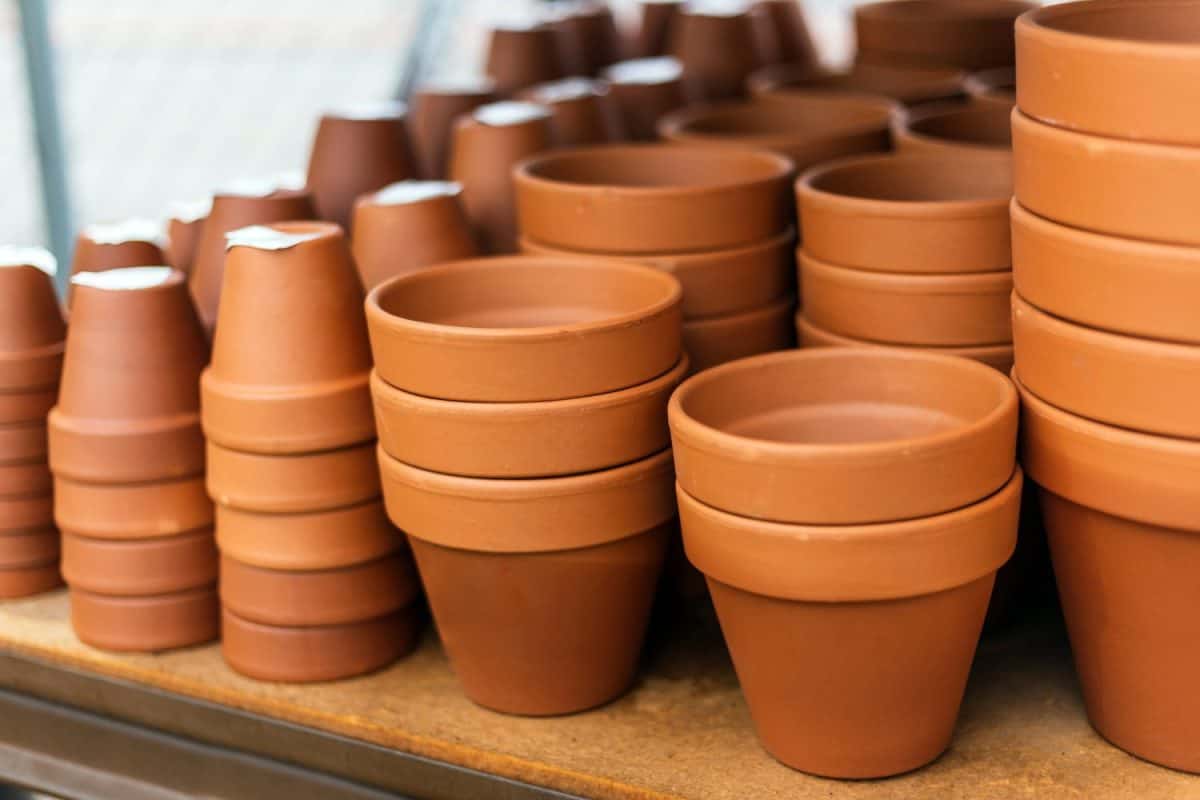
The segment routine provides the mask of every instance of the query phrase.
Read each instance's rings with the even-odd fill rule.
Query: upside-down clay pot
[[[978,104],[991,105],[1010,110],[1016,104],[1016,78],[1015,69],[1011,67],[999,67],[970,74],[964,81],[964,86],[971,101]]]
[[[166,225],[166,241],[163,251],[167,264],[185,274],[190,274],[195,261],[203,229],[211,207],[211,200],[207,199],[199,202],[174,204]]]
[[[66,329],[56,296],[52,279],[56,266],[53,256],[42,248],[0,248],[0,371],[0,392],[20,394],[53,390],[58,386],[61,370]],[[0,458],[8,454],[0,452]]]
[[[647,144],[573,149],[532,158],[520,165],[514,173],[522,234],[533,241],[582,252],[617,254],[692,252],[741,246],[776,236],[790,225],[792,213],[787,188],[793,172],[792,163],[780,155],[737,148],[718,150]]]
[[[111,484],[177,479],[203,472],[203,437],[199,423],[198,377],[208,359],[208,344],[187,290],[185,275],[168,267],[142,267],[78,274],[73,278],[72,321],[68,332],[58,404],[48,415],[50,468],[57,475],[75,480]]]
[[[217,504],[252,511],[287,513],[327,510],[362,503],[379,496],[380,488],[373,440],[356,446],[305,454],[266,455],[228,449],[209,441],[207,451],[207,491]]]
[[[454,125],[457,118],[497,99],[493,82],[485,79],[472,82],[459,82],[441,81],[427,82],[417,87],[411,98],[407,118],[409,137],[420,167],[420,175],[427,180],[440,180],[445,178],[449,164],[450,146]]]
[[[924,154],[940,156],[1010,152],[1013,148],[1013,136],[1009,119],[1010,108],[996,105],[978,104],[930,104],[904,110],[892,118],[892,135],[897,151],[907,154]]]
[[[485,74],[494,82],[497,93],[503,96],[536,84],[559,79],[567,74],[562,58],[556,33],[550,25],[533,19],[494,27],[491,32],[485,63]]]
[[[609,85],[609,96],[618,109],[628,138],[635,141],[652,141],[657,139],[657,121],[668,112],[684,106],[687,102],[682,81],[682,66],[676,58],[662,56],[620,62],[609,67],[603,74]]]
[[[821,327],[842,335],[881,343],[938,346],[972,346],[1005,344],[1012,340],[1009,300],[1012,289],[1012,273],[1008,271],[955,274],[907,274],[874,272],[838,267],[813,258],[801,250],[799,254],[801,291],[806,318]]]
[[[801,3],[797,0],[758,0],[754,4],[755,9],[766,14],[769,21],[769,27],[773,30],[776,47],[774,57],[777,62],[801,65],[817,66],[820,59],[807,25]]]
[[[130,219],[123,222],[107,224],[95,224],[85,227],[76,239],[70,271],[72,275],[82,272],[99,272],[117,268],[141,266],[156,266],[166,263],[163,250],[162,227],[154,221],[145,219]]]
[[[527,158],[550,148],[552,143],[550,113],[544,106],[523,102],[500,102],[479,107],[456,122],[452,139],[449,177],[463,186],[462,203],[485,252],[510,253],[516,250],[517,227],[513,167]]]
[[[371,291],[365,304],[377,375],[389,384],[414,394],[449,400],[508,402],[560,400],[610,392],[643,383],[669,371],[680,360],[680,286],[672,276],[648,267],[606,259],[559,259],[513,256],[453,262],[393,279]]]
[[[0,534],[0,570],[33,567],[51,564],[57,564],[60,552],[60,537],[58,531],[51,527],[35,531]]]
[[[222,319],[214,341],[212,361],[200,380],[205,436],[222,447],[260,453],[304,453],[361,443],[375,438],[367,382],[372,361],[362,311],[362,289],[341,229],[332,223],[300,222],[242,229],[231,238],[222,301]]]
[[[404,540],[389,522],[381,501],[372,500],[358,505],[305,513],[268,513],[244,510],[222,505],[217,507],[217,544],[222,554],[247,564],[268,569],[302,571],[338,568],[375,560],[399,550]]]
[[[642,58],[647,58],[665,55],[668,49],[670,33],[684,5],[684,0],[641,0],[640,5],[640,18],[634,38],[635,54]]]
[[[403,181],[359,198],[354,210],[354,234],[351,245],[354,261],[365,289],[370,289],[389,278],[448,261],[468,258],[478,255],[478,249],[460,200],[462,186],[458,183],[435,181]]]
[[[691,93],[707,102],[712,102],[742,97],[745,93],[745,81],[750,74],[765,63],[760,24],[749,9],[738,4],[714,5],[695,4],[683,6],[671,28],[669,50],[683,65],[684,79]]]
[[[670,452],[612,469],[566,477],[515,481],[456,477],[423,470],[399,462],[381,451],[381,467],[389,515],[408,535],[442,641],[467,696],[480,705],[505,713],[540,715],[569,713],[600,705],[623,693],[632,681],[675,510]]]
[[[202,529],[177,536],[138,540],[96,539],[67,534],[62,537],[62,571],[64,579],[71,588],[103,595],[138,597],[166,594],[211,586],[217,581],[218,559],[212,529]]]
[[[1012,189],[1012,160],[1007,154],[964,158],[921,156],[869,156],[842,160],[811,169],[797,181],[797,196],[805,252],[814,259],[844,267],[883,272],[912,273],[976,273],[1008,270],[1012,264],[1008,207]]]
[[[204,476],[200,474],[179,480],[124,484],[103,484],[74,481],[57,475],[55,480],[54,519],[64,533],[89,538],[126,540],[160,538],[211,527],[214,519],[213,504],[206,493]]]
[[[1012,65],[1015,61],[1013,24],[1018,16],[1035,7],[1034,3],[1011,0],[900,0],[896,2],[878,2],[860,6],[855,11],[854,19],[859,59],[872,62],[947,65],[970,69]]]
[[[622,56],[623,46],[613,13],[604,0],[574,0],[550,7],[550,24],[558,38],[560,53],[564,60],[567,73],[574,75],[595,75],[603,68],[619,60]]]
[[[548,109],[552,144],[557,147],[573,147],[619,140],[624,137],[616,128],[619,121],[608,113],[609,103],[607,87],[597,81],[574,77],[535,86],[523,92],[521,98],[541,105]]]
[[[841,778],[876,778],[910,771],[933,760],[948,747],[997,569],[1008,560],[1015,546],[1022,480],[1019,468],[997,493],[964,508],[914,520],[847,527],[786,524],[749,519],[714,509],[680,490],[678,494],[684,543],[689,559],[707,576],[709,588],[758,736],[767,751],[788,766],[818,775]]]
[[[403,179],[416,177],[417,167],[408,138],[405,121],[406,107],[402,102],[387,102],[325,113],[320,119],[310,153],[307,176],[307,189],[311,192],[317,216],[337,223],[349,231],[355,199],[362,195]]]
[[[787,95],[793,92],[830,91],[871,94],[887,97],[907,105],[954,99],[962,96],[964,75],[961,71],[953,68],[931,66],[927,67],[884,64],[856,63],[844,72],[832,72],[806,64],[785,63],[769,66],[755,72],[748,80],[748,86],[753,96]]]
[[[10,568],[0,568],[0,599],[13,599],[26,597],[47,592],[62,586],[62,581],[57,560],[51,563],[40,565]]]
[[[1018,398],[1009,380],[989,367],[964,359],[909,350],[875,348],[852,350],[826,348],[765,355],[720,366],[689,378],[673,396],[668,408],[678,481],[684,491],[706,505],[755,519],[812,524],[870,524],[939,514],[974,503],[1003,487],[1013,475]]]
[[[691,361],[691,375],[722,363],[760,354],[795,347],[795,337],[792,318],[795,307],[795,297],[787,296],[767,305],[730,314],[686,320],[683,325],[683,346]]]
[[[206,587],[177,593],[137,597],[124,597],[104,595],[73,588],[70,592],[71,623],[77,637],[85,643],[102,650],[152,652],[202,644],[219,637],[219,629],[217,592],[215,587]]]

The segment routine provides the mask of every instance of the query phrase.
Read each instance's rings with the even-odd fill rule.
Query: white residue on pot
[[[461,192],[463,187],[460,183],[448,181],[432,181],[406,180],[391,184],[376,192],[372,199],[375,205],[398,205],[414,203],[431,198],[443,196],[458,196]]]
[[[0,245],[0,267],[14,267],[29,266],[40,270],[53,277],[57,272],[57,260],[46,248],[32,246],[22,246]]]
[[[491,28],[496,31],[523,32],[535,30],[545,25],[545,15],[536,13],[519,11],[511,11],[494,18],[491,22]]]
[[[306,183],[304,173],[298,170],[288,170],[264,177],[256,178],[243,178],[232,181],[220,189],[216,193],[221,194],[246,197],[265,197],[282,190],[298,191],[304,188]]]
[[[495,91],[495,83],[489,78],[474,76],[444,76],[424,80],[417,89],[415,93],[446,94],[450,95],[465,94],[483,94]]]
[[[539,85],[533,89],[533,95],[541,103],[553,103],[569,101],[600,94],[603,88],[603,84],[587,78],[577,77],[569,77],[564,79]]]
[[[682,77],[682,64],[677,58],[667,56],[622,61],[612,65],[607,69],[607,76],[613,83],[624,84],[653,85],[677,81]]]
[[[86,226],[81,234],[97,244],[106,245],[117,245],[129,242],[144,242],[160,245],[166,240],[162,222],[145,218],[131,218],[126,220],[109,223],[96,223]]]
[[[687,13],[698,16],[719,17],[735,17],[747,13],[748,7],[746,0],[692,0],[687,5],[686,9]]]
[[[259,225],[253,225],[225,233],[227,250],[237,246],[251,247],[262,250],[280,250],[292,248],[304,242],[319,238],[322,232],[307,232],[303,233],[284,231],[271,227]]]
[[[474,119],[483,124],[491,126],[506,126],[519,124],[537,119],[549,118],[550,112],[544,106],[534,103],[518,101],[503,101],[485,105],[478,108],[473,112]]]
[[[191,201],[179,201],[171,203],[169,207],[169,218],[185,223],[192,223],[206,218],[211,211],[211,198]]]
[[[407,110],[405,102],[395,100],[378,101],[359,103],[329,110],[328,116],[341,119],[362,121],[391,119],[396,120],[403,118]]]
[[[166,282],[173,272],[170,266],[143,266],[122,268],[98,272],[81,272],[71,277],[71,284],[105,290],[123,291],[144,289],[158,286]]]

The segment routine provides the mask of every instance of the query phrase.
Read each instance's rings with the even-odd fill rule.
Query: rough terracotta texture
[[[1011,65],[1015,60],[1013,24],[1019,15],[1032,8],[1036,4],[1014,0],[901,0],[897,2],[877,2],[857,7],[854,17],[858,56],[861,60],[888,63],[940,64],[972,69]]]
[[[1013,149],[1013,135],[1009,121],[1010,107],[981,104],[931,104],[917,108],[908,109],[892,118],[892,135],[897,151],[903,153],[920,153],[941,156],[1007,152]]]
[[[490,80],[483,80],[473,83],[428,83],[418,86],[410,98],[407,121],[410,139],[419,163],[421,176],[431,180],[440,180],[446,176],[449,159],[451,137],[455,121],[460,116],[496,99],[495,88]]]
[[[754,355],[791,348],[795,342],[794,329],[790,321],[796,304],[793,296],[786,296],[769,304],[739,312],[687,320],[683,326],[683,346],[689,357],[693,374],[723,363]]]
[[[926,67],[889,64],[856,63],[844,71],[831,71],[802,64],[785,63],[766,67],[753,74],[747,82],[751,92],[755,96],[774,94],[785,95],[813,90],[827,90],[857,92],[888,97],[907,105],[953,99],[962,95],[964,75],[960,70],[948,67],[930,66]]]

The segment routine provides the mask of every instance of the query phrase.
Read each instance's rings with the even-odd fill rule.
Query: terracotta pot
[[[832,72],[804,63],[785,63],[766,67],[754,73],[748,80],[748,86],[753,96],[787,95],[796,92],[803,94],[819,91],[862,93],[886,97],[908,105],[954,99],[962,96],[964,75],[960,70],[948,67],[929,67],[859,63],[842,72]]]
[[[377,374],[388,383],[411,393],[449,400],[512,402],[559,400],[609,392],[642,383],[670,370],[680,358],[680,287],[674,278],[651,268],[609,260],[581,258],[557,259],[518,256],[453,262],[391,280],[371,291],[365,304]]]
[[[100,272],[118,268],[142,266],[158,266],[166,263],[162,247],[165,243],[162,225],[155,221],[146,219],[130,219],[121,222],[96,224],[85,227],[77,237],[70,271],[72,275],[82,272]]]
[[[207,490],[215,503],[251,511],[290,513],[326,510],[362,503],[379,496],[380,487],[373,441],[351,447],[300,455],[264,455],[227,449],[212,442],[208,443]]]
[[[679,13],[684,6],[684,0],[640,0],[640,22],[635,37],[635,51],[637,56],[644,58],[664,55],[668,49],[670,33],[679,17]]]
[[[270,569],[304,571],[330,569],[364,563],[391,554],[401,547],[402,539],[388,521],[381,501],[371,501],[358,505],[309,513],[277,514],[247,511],[226,506],[217,506],[217,544],[223,554],[246,564]]]
[[[470,116],[463,116],[456,122],[452,140],[449,176],[463,185],[462,202],[485,252],[501,253],[515,252],[517,232],[516,201],[513,183],[513,167],[524,159],[550,148],[552,139],[549,111],[540,105],[520,102],[501,102],[478,107]]]
[[[792,316],[796,305],[794,297],[788,296],[769,305],[732,314],[687,320],[683,326],[683,346],[691,361],[691,374],[697,373],[722,363],[777,350],[791,349],[795,344]]]
[[[160,538],[211,527],[214,519],[213,504],[206,494],[203,474],[176,481],[124,485],[81,483],[57,476],[55,480],[54,518],[64,533],[91,538],[123,540]]]
[[[44,593],[63,586],[57,562],[45,565],[7,569],[0,569],[0,599],[14,599]]]
[[[1200,599],[1194,575],[1200,560],[1196,520],[1200,518],[1200,497],[1193,489],[1200,477],[1200,443],[1117,429],[1057,410],[1022,387],[1022,461],[1043,490],[1042,499],[1055,572],[1089,720],[1107,740],[1143,758],[1179,769],[1200,772],[1200,699],[1188,688],[1200,665],[1200,652],[1195,645],[1198,621],[1191,611]]]
[[[802,251],[799,255],[801,292],[806,316],[815,324],[841,335],[889,344],[943,346],[972,346],[1005,344],[1012,341],[1009,299],[1012,289],[1012,274],[1008,271],[962,274],[917,275],[873,272],[838,267],[816,260]]]
[[[103,650],[116,651],[153,652],[197,645],[211,641],[219,636],[217,589],[211,587],[170,594],[142,597],[118,597],[97,594],[77,589],[70,590],[71,622],[76,636],[84,643]]]
[[[815,259],[840,266],[881,272],[912,273],[976,273],[1009,270],[1012,263],[1008,206],[1012,190],[1012,160],[1007,154],[966,158],[922,156],[868,156],[842,160],[814,168],[801,177],[796,186],[805,252]]]
[[[65,533],[62,538],[62,572],[64,580],[72,588],[103,595],[141,597],[167,594],[211,586],[218,579],[217,553],[211,528],[163,538],[124,541],[88,538]]]
[[[934,760],[949,744],[997,569],[1009,559],[1016,542],[1022,480],[1019,468],[999,492],[980,502],[943,514],[908,521],[849,527],[780,524],[739,517],[710,507],[678,491],[685,548],[690,560],[705,573],[727,644],[763,747],[787,766],[831,778],[877,778],[909,771]]]
[[[929,104],[917,108],[907,109],[892,118],[892,136],[897,150],[904,154],[953,155],[975,155],[983,153],[1005,153],[1013,149],[1009,110],[1001,106],[977,104]]]
[[[199,423],[198,377],[208,358],[208,345],[187,289],[184,275],[165,266],[77,274],[73,279],[72,320],[67,339],[58,405],[49,414],[50,464],[54,474],[77,480],[104,483],[128,483],[175,479],[203,472],[203,438]]]
[[[535,157],[517,167],[515,178],[522,233],[532,240],[559,247],[588,252],[617,254],[694,252],[742,246],[776,236],[790,225],[791,210],[786,186],[792,175],[792,164],[782,156],[740,149],[716,151],[655,145],[636,145],[616,147],[582,148]]]
[[[889,147],[889,121],[897,107],[893,102],[880,97],[818,92],[772,95],[749,102],[687,108],[673,112],[660,120],[659,133],[664,140],[676,144],[708,147],[719,146],[770,150],[790,158],[798,171],[839,156],[886,151]]]
[[[57,565],[60,551],[59,543],[60,537],[58,531],[53,528],[47,528],[37,531],[0,535],[0,571],[5,570],[42,566],[50,564]]]
[[[334,224],[299,222],[244,229],[231,238],[223,300],[222,322],[214,341],[212,362],[200,380],[205,436],[225,448],[265,454],[306,453],[366,442],[375,437],[367,382],[372,361],[362,311],[362,289],[341,229]]]
[[[571,147],[617,141],[625,137],[616,128],[620,121],[608,114],[609,99],[607,86],[597,81],[582,78],[572,77],[549,83],[540,84],[524,91],[520,96],[524,100],[539,104],[548,109],[552,144],[557,147]]]
[[[641,254],[623,256],[622,260],[635,261],[672,274],[679,280],[683,292],[681,309],[684,320],[728,314],[755,309],[795,292],[795,274],[793,248],[795,237],[794,231],[788,230],[782,234],[755,244],[731,249],[667,255]],[[522,251],[529,254],[559,258],[583,257],[583,254],[556,248],[524,238],[520,241]]]
[[[755,69],[770,61],[764,57],[761,29],[750,10],[739,3],[706,5],[700,4],[684,5],[670,31],[669,51],[683,63],[685,81],[696,96],[710,102],[742,97],[745,93],[745,80]]]
[[[410,553],[404,552],[363,564],[328,570],[297,572],[265,569],[244,564],[226,556],[222,558],[220,593],[223,607],[245,620],[267,625],[294,626],[316,626],[345,624],[369,620],[397,612],[413,603],[419,594],[419,585]]]
[[[1029,212],[1014,200],[1011,205],[1014,285],[1019,293],[1034,305],[1056,316],[1093,327],[1153,338],[1200,344],[1200,323],[1193,300],[1200,291],[1200,250],[1185,246],[1164,245],[1094,233],[1053,223]]]
[[[418,641],[420,615],[411,608],[396,613],[370,620],[337,625],[301,627],[271,626],[245,620],[225,608],[222,613],[222,654],[230,667],[241,674],[259,680],[289,683],[317,682],[344,679],[378,670],[412,650]]]
[[[199,202],[175,204],[167,221],[164,254],[167,264],[185,274],[190,274],[195,261],[203,228],[211,208],[211,198]]]
[[[655,57],[620,62],[609,67],[603,74],[609,85],[609,95],[617,107],[629,138],[636,141],[652,141],[657,139],[657,121],[668,112],[686,105],[687,101],[682,81],[682,64],[672,57]]]
[[[1001,488],[1013,472],[1017,415],[1017,396],[1008,378],[969,360],[911,350],[872,348],[855,350],[821,349],[772,354],[723,365],[688,379],[672,397],[669,414],[679,486],[701,502],[728,512],[758,519],[811,524],[861,524],[894,521],[938,514],[976,502]]]
[[[901,0],[897,2],[876,2],[856,8],[854,19],[859,58],[865,61],[943,65],[972,69],[1012,65],[1015,61],[1013,23],[1019,15],[1035,7],[1034,3],[1011,0]]]
[[[53,480],[45,459],[15,463],[0,463],[0,497],[17,497],[46,494],[52,491]]]
[[[409,136],[419,164],[421,176],[429,180],[442,180],[446,175],[449,164],[450,146],[455,120],[482,105],[493,102],[497,99],[494,85],[489,79],[475,81],[455,82],[443,81],[423,83],[413,92],[407,117]]]
[[[619,60],[622,56],[622,44],[613,13],[604,0],[574,0],[570,2],[562,2],[550,7],[550,23],[558,38],[559,48],[568,74],[579,75],[596,75],[602,68]]]
[[[335,222],[349,231],[355,199],[399,180],[415,177],[418,168],[408,138],[405,120],[406,107],[403,103],[385,102],[325,113],[320,119],[311,150],[307,175],[307,188],[311,192],[318,218]]]
[[[56,269],[53,256],[39,248],[0,248],[0,392],[25,392],[58,387],[61,369],[65,335],[65,326],[55,292],[52,278]]]
[[[972,102],[984,105],[994,105],[1009,111],[1016,104],[1016,76],[1015,69],[1011,67],[1000,67],[970,74],[963,84]]]
[[[0,425],[19,425],[25,423],[44,422],[50,410],[57,400],[57,387],[27,392],[0,392]],[[1,461],[4,454],[0,454]]]
[[[1142,143],[1076,133],[1034,121],[1017,110],[1012,113],[1015,197],[1025,208],[1041,216],[1071,226],[1131,238],[1195,246],[1200,245],[1200,232],[1187,208],[1200,199],[1200,148]]]
[[[775,60],[782,63],[818,65],[820,58],[808,28],[800,0],[756,0],[754,7],[758,10],[766,13],[775,35],[776,45]]]
[[[47,426],[43,423],[26,423],[0,426],[0,461],[7,463],[17,463],[35,461],[46,461],[48,450]]]
[[[485,73],[494,83],[497,92],[503,96],[535,84],[558,79],[567,74],[560,52],[557,36],[550,25],[534,20],[529,20],[495,27],[491,31],[485,62]]]
[[[50,494],[41,495],[12,497],[0,499],[0,534],[32,531],[45,528],[54,524],[54,501]]]

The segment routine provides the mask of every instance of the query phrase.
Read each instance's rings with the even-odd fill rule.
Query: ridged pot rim
[[[832,279],[842,284],[868,288],[877,291],[899,294],[941,294],[972,295],[1009,294],[1012,286],[1012,270],[975,273],[903,273],[881,272],[838,266],[812,257],[801,249],[797,254],[803,272],[818,273],[826,280]]]
[[[929,134],[912,126],[941,117],[977,115],[983,117],[990,115],[1008,117],[1008,108],[986,104],[929,103],[916,107],[901,109],[893,118],[892,134],[931,146],[954,147],[984,152],[1011,152],[1012,148],[1011,143],[1007,144],[946,137]]]
[[[908,345],[901,345],[857,339],[830,331],[808,320],[801,309],[796,312],[795,319],[800,339],[804,339],[804,331],[809,331],[817,337],[828,342],[828,345],[808,345],[800,348],[824,346],[853,347],[875,347],[913,349],[965,358],[989,364],[1011,362],[1013,358],[1013,348],[1011,344],[1001,345],[966,346]]]
[[[1016,20],[1015,26],[1017,37],[1041,37],[1050,46],[1084,50],[1103,55],[1110,55],[1115,49],[1143,58],[1158,57],[1200,59],[1200,40],[1193,43],[1158,41],[1080,33],[1061,29],[1048,24],[1058,19],[1091,13],[1097,10],[1134,8],[1143,13],[1156,6],[1177,9],[1191,8],[1195,13],[1200,13],[1200,3],[1195,0],[1139,0],[1135,4],[1124,0],[1090,0],[1041,7],[1028,11]]]
[[[528,253],[532,256],[538,256],[604,259],[647,264],[664,271],[675,272],[693,267],[706,266],[711,263],[760,254],[778,248],[785,247],[795,240],[796,232],[792,225],[781,233],[759,241],[730,247],[696,252],[668,253],[622,253],[598,254],[574,250],[538,240],[524,235],[520,237],[520,245],[532,248]]]

